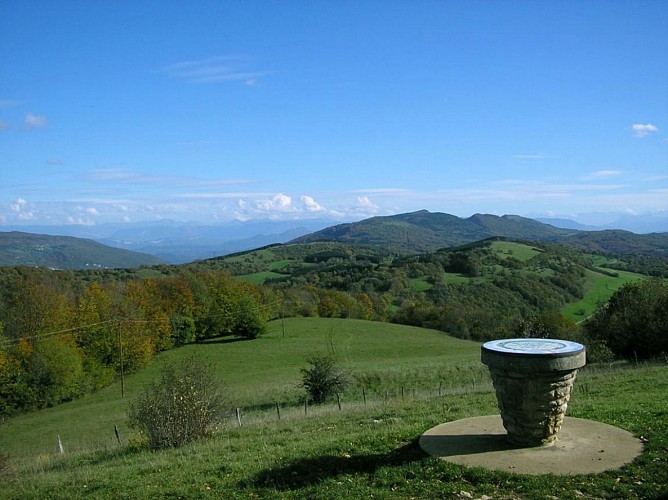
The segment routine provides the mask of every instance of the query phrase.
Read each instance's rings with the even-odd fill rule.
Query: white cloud
[[[85,210],[89,215],[98,216],[100,215],[99,211],[94,207],[90,207]]]
[[[325,211],[325,208],[315,201],[314,197],[304,195],[300,198],[307,212],[321,212]]]
[[[1,120],[0,121],[0,130],[7,130],[11,128],[11,126],[7,123]]]
[[[43,115],[36,114],[32,113],[27,113],[24,119],[24,124],[27,129],[32,129],[45,127],[48,123],[47,118]]]
[[[22,198],[18,198],[14,203],[10,204],[10,209],[14,212],[20,212],[25,208],[27,204],[26,200]]]
[[[261,200],[256,201],[256,207],[261,210],[270,211],[276,211],[285,212],[293,210],[292,202],[292,198],[282,193],[278,193],[269,199]]]
[[[95,225],[95,222],[89,219],[84,219],[86,218],[71,216],[71,215],[66,217],[67,224],[78,225],[91,226]]]
[[[650,123],[645,124],[633,124],[632,129],[636,137],[644,137],[651,133],[658,132],[659,128]]]
[[[380,207],[374,203],[365,195],[363,196],[358,196],[355,208],[359,213],[359,211],[372,214],[377,213],[380,209]]]

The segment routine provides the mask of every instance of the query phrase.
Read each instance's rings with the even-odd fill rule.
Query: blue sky
[[[664,1],[290,1],[58,1],[3,0],[0,4],[0,225],[129,222],[163,219],[210,222],[234,219],[332,217],[345,221],[424,209],[468,216],[477,213],[574,216],[596,213],[666,213],[668,206],[668,4]]]

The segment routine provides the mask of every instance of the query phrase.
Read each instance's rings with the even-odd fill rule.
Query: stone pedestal
[[[522,446],[537,446],[547,444],[555,440],[564,418],[578,369],[585,365],[585,346],[574,342],[551,339],[506,339],[487,342],[482,346],[481,360],[490,370],[504,427],[507,432],[507,439],[510,443]]]

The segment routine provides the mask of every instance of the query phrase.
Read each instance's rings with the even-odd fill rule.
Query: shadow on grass
[[[195,342],[195,345],[203,345],[224,344],[228,344],[232,343],[248,341],[254,339],[248,339],[243,337],[229,336],[222,336],[220,337],[214,337]]]
[[[241,487],[267,487],[282,490],[289,490],[298,489],[314,485],[331,478],[349,474],[372,474],[382,467],[393,466],[400,466],[419,461],[428,456],[420,449],[417,439],[412,442],[387,454],[349,456],[340,456],[328,455],[298,460],[281,467],[266,469],[260,472],[252,480],[242,482]]]
[[[121,446],[117,448],[112,448],[86,453],[70,455],[66,454],[62,455],[54,455],[52,460],[49,464],[44,466],[44,471],[48,472],[53,471],[57,471],[75,468],[80,466],[103,465],[116,460],[134,456],[144,452],[151,451],[150,448],[141,446]]]

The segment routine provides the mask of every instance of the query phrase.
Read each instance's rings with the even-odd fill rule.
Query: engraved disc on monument
[[[583,350],[584,346],[578,343],[564,340],[544,339],[502,339],[486,342],[483,346],[484,349],[500,353],[534,355],[573,355]]]

